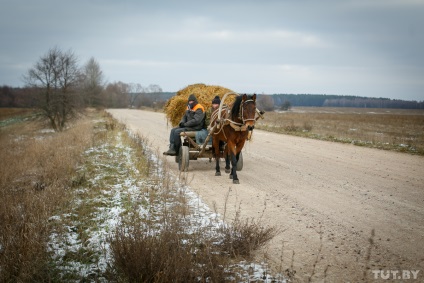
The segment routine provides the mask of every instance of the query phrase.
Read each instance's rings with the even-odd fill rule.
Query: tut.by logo
[[[416,280],[420,271],[421,270],[371,270],[374,276],[374,279],[383,279],[406,280],[411,279]]]

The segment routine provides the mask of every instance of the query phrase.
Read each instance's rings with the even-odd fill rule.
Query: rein
[[[240,110],[242,111],[239,111],[239,119],[242,120],[243,124],[244,125],[246,121],[256,121],[255,118],[255,117],[248,119],[244,119],[243,116],[244,118],[243,112],[244,110],[243,105],[249,102],[253,102],[254,104],[254,100],[250,99],[249,99],[245,101],[244,100],[243,104],[240,105]]]
[[[252,102],[254,103],[254,100],[250,99],[248,99],[241,104],[239,112],[238,119],[242,121],[242,123],[234,121],[228,118],[223,119],[219,119],[220,117],[216,120],[218,123],[218,132],[215,133],[215,135],[220,133],[222,130],[224,125],[230,125],[234,130],[238,132],[247,131],[247,127],[245,123],[248,121],[256,121],[255,117],[248,119],[244,119],[243,116],[244,109],[243,105],[247,103]],[[218,113],[216,113],[217,115],[221,113],[222,109],[221,110],[220,108]],[[225,108],[225,112],[227,115],[228,108]],[[226,132],[223,132],[225,137],[226,139],[225,133]]]

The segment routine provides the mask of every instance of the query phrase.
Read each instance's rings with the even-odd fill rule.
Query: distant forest
[[[163,108],[167,100],[171,97],[175,95],[175,92],[165,92],[154,90],[147,90],[144,92],[129,92],[129,85],[121,82],[109,83],[106,87],[100,89],[95,95],[82,91],[78,93],[79,99],[75,100],[80,104],[79,107],[113,108],[134,108],[149,107],[157,109]],[[6,86],[0,86],[0,107],[19,108],[31,108],[38,107],[45,91],[43,89],[31,88],[17,88]],[[74,93],[69,95],[75,95]]]
[[[274,108],[280,108],[288,103],[292,106],[334,107],[346,107],[369,108],[386,108],[409,109],[424,109],[424,101],[412,101],[382,98],[374,98],[354,96],[328,95],[320,94],[272,94]]]
[[[346,107],[369,108],[386,108],[409,109],[424,109],[424,101],[413,101],[382,98],[374,98],[354,96],[331,95],[317,94],[283,94],[263,95],[258,95],[258,104],[263,110],[281,109],[288,106],[293,107],[299,106],[320,107]],[[162,108],[167,100],[176,94],[176,92],[129,93],[128,92],[125,84],[119,82],[110,84],[99,93],[96,104],[89,106],[115,108],[121,108],[125,107],[136,108],[147,107]],[[32,88],[15,88],[7,86],[0,86],[0,107],[36,107],[39,90]]]

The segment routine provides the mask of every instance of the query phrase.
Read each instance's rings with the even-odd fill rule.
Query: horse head
[[[240,117],[242,121],[243,124],[246,125],[248,131],[252,131],[254,129],[256,118],[255,120],[256,110],[256,94],[251,95],[253,96],[247,96],[245,93],[242,97],[242,101],[240,107]]]

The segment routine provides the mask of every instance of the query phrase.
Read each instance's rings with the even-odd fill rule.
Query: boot
[[[168,150],[168,151],[162,153],[165,155],[176,156],[177,153],[176,152],[174,144],[170,144],[170,146]]]

